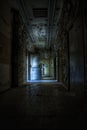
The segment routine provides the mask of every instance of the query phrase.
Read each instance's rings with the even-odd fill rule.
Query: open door
[[[39,67],[40,58],[38,54],[31,54],[30,57],[30,80],[40,80],[40,65]]]

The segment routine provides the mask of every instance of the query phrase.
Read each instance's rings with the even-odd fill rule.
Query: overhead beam
[[[56,0],[49,0],[48,11],[48,47],[49,49],[51,40],[52,36],[52,33],[53,23],[55,11],[56,7],[55,9],[56,5]]]

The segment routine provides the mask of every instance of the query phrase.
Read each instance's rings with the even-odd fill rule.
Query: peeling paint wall
[[[21,17],[19,17],[19,34],[18,38],[19,36],[18,50],[18,86],[20,86],[24,84],[27,79],[27,58],[28,52],[27,47],[28,49],[26,40],[27,38],[27,34],[26,29],[24,25],[23,21]]]
[[[59,65],[58,70],[59,68],[59,81],[64,83],[68,89],[69,90],[76,92],[80,92],[84,91],[84,87],[86,87],[87,83],[87,47],[87,24],[86,26],[87,20],[87,14],[86,3],[84,2],[76,1],[73,0],[69,1],[65,1],[63,9],[59,23],[59,28],[58,26],[59,32],[59,33],[56,40],[56,47],[58,46],[59,59],[58,61]],[[68,9],[68,4],[71,7],[69,8]],[[68,34],[67,37],[66,39],[66,34]],[[67,54],[68,52],[68,56]],[[68,84],[68,88],[67,86]],[[66,46],[67,45],[69,46]]]
[[[27,48],[26,41],[26,36],[28,36],[24,33],[26,33],[26,29],[24,28],[20,31],[21,27],[22,29],[23,22],[21,17],[19,14],[19,21],[18,25],[19,29],[17,30],[20,32],[16,32],[18,33],[19,40],[18,38],[19,44],[18,44],[16,49],[17,55],[16,57],[19,59],[14,59],[14,57],[12,57],[12,54],[14,49],[15,52],[15,48],[13,48],[13,51],[12,48],[12,47],[14,43],[12,43],[13,33],[14,30],[12,30],[13,20],[12,22],[13,18],[13,10],[18,10],[18,6],[15,0],[8,0],[10,1],[5,0],[1,0],[0,3],[0,91],[3,91],[9,89],[7,88],[11,88],[12,82],[11,84],[12,78],[12,65],[14,60],[18,60],[19,61],[14,63],[18,63],[14,65],[15,69],[16,67],[18,68],[14,70],[17,70],[18,75],[14,75],[18,78],[18,84],[21,85],[25,80],[25,66],[24,62],[26,57],[25,54],[25,48]],[[21,32],[21,37],[20,39],[20,34]]]

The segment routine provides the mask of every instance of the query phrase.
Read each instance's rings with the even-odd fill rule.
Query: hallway
[[[26,129],[38,129],[40,130],[48,128],[50,129],[57,130],[67,129],[72,130],[87,129],[87,2],[78,0],[16,0],[0,0],[0,130],[7,129],[7,128],[12,130],[21,129],[25,130]]]
[[[87,33],[87,13],[86,2],[81,2],[78,0],[43,0],[45,1],[39,0],[12,0],[14,1],[8,0],[1,0],[0,9],[0,93],[14,87],[19,87],[26,83],[31,82],[43,82],[47,81],[54,82],[54,81],[63,83],[67,88],[68,91],[74,91],[72,92],[78,91],[82,92],[87,90]]]
[[[70,92],[66,92],[68,91],[60,84],[56,83],[32,83],[22,87],[16,88],[11,89],[11,90],[4,93],[0,94],[0,127],[2,128],[1,130],[5,128],[12,129],[30,129],[30,130],[34,129],[38,129],[40,130],[48,128],[51,129],[55,130],[59,129],[60,130],[67,129],[71,130],[76,129],[86,129],[87,127],[86,123],[87,121],[87,95],[82,94],[78,94]]]

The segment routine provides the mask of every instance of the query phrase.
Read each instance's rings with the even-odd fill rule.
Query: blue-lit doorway
[[[41,71],[40,67],[39,63],[40,65],[40,59],[39,54],[30,54],[28,57],[28,80],[40,80],[41,75]]]
[[[27,59],[27,82],[46,82],[44,81],[49,82],[58,81],[57,76],[55,78],[55,72],[56,66],[55,62],[57,62],[56,60],[54,63],[54,57],[51,57],[47,59],[42,58],[44,59],[41,58],[40,54],[36,53],[37,54],[33,53],[30,53],[29,51]]]

